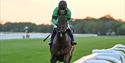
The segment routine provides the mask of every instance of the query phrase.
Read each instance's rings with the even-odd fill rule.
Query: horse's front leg
[[[69,55],[71,54],[68,54],[64,56],[64,63],[70,63],[71,56]]]
[[[56,63],[57,61],[56,57],[52,56],[50,62],[52,63]]]

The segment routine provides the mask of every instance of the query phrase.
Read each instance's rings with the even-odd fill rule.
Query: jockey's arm
[[[71,12],[69,8],[67,8],[67,14],[66,14],[68,25],[69,30],[70,29],[70,25],[68,24],[72,21],[71,18]]]
[[[56,7],[53,12],[52,17],[52,23],[55,27],[56,26],[58,22],[57,17],[58,19],[58,7]]]
[[[71,18],[71,12],[69,8],[67,8],[67,12],[66,16],[68,20],[68,24],[69,23],[72,21]]]

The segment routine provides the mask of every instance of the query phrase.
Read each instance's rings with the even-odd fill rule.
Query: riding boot
[[[72,45],[76,45],[77,44],[74,40],[74,37],[72,33],[71,32],[70,38],[71,36],[71,43]]]
[[[71,39],[71,43],[72,45],[76,45],[77,44],[74,40],[74,37],[70,29],[67,30],[69,35]]]
[[[53,31],[51,38],[49,45],[51,46],[53,42],[53,40],[55,36],[56,32],[56,28],[54,28]]]

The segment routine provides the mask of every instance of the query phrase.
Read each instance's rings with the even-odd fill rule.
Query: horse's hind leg
[[[50,63],[56,63],[57,61],[56,57],[52,56],[50,61],[52,62]]]

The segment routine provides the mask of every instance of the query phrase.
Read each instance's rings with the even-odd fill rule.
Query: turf
[[[50,56],[49,47],[47,42],[49,41],[43,42],[42,43],[42,39],[16,39],[14,40],[0,40],[0,63],[51,63],[49,62]],[[75,48],[73,55],[72,62],[78,59],[83,56],[90,54],[92,53],[90,52],[94,49],[101,49],[110,48],[116,44],[125,44],[125,36],[101,36],[97,37],[86,37],[76,38],[77,43],[78,43],[76,47]]]

